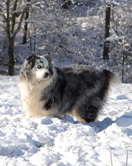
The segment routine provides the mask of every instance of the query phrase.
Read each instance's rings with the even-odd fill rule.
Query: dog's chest
[[[21,94],[22,103],[25,111],[27,111],[28,109],[28,111],[32,109],[33,110],[39,110],[41,109],[42,111],[43,104],[44,103],[40,102],[41,92],[39,88],[35,86],[32,86],[28,84],[27,83],[22,81],[23,82],[19,82],[20,96]]]
[[[23,108],[27,116],[28,117],[32,117],[38,115],[46,116],[50,116],[58,114],[56,108],[52,108],[47,110],[44,109],[44,106],[47,101],[45,100],[41,100],[43,88],[40,86],[30,86],[24,83],[24,82],[20,84],[19,84],[21,96]]]
[[[27,102],[30,101],[35,100],[36,98],[36,100],[40,97],[40,93],[38,89],[33,86],[32,86],[29,84],[23,81],[21,82],[19,82],[19,87],[22,100],[26,102],[27,100]]]

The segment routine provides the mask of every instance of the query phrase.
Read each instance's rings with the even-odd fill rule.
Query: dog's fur
[[[31,117],[39,115],[44,116],[63,117],[64,115],[69,114],[71,115],[81,122],[88,122],[95,121],[96,118],[105,101],[111,82],[114,77],[114,74],[107,70],[98,70],[94,68],[91,68],[86,65],[74,65],[67,67],[61,69],[53,66],[50,58],[48,55],[42,56],[31,55],[26,59],[20,72],[19,81],[19,86],[22,102],[23,108],[27,116]]]

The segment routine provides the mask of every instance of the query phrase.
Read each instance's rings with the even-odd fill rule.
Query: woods
[[[52,57],[62,65],[65,60],[66,64],[75,63],[84,63],[109,68],[115,72],[119,72],[122,77],[122,81],[127,82],[132,82],[131,70],[132,60],[132,42],[130,38],[132,33],[131,26],[131,22],[132,18],[131,14],[132,10],[132,2],[128,0],[126,4],[123,0],[119,2],[115,0],[111,2],[103,1],[90,1],[82,0],[81,2],[76,0],[72,1],[61,1],[57,0],[53,1],[29,0],[24,1],[18,0],[13,1],[9,0],[0,0],[0,26],[1,40],[0,53],[1,51],[0,60],[0,71],[4,68],[7,60],[8,69],[5,69],[9,75],[13,75],[18,72],[14,69],[15,63],[15,58],[20,64],[24,58],[32,51],[38,54],[50,53]],[[5,45],[2,41],[6,41]],[[108,60],[107,63],[104,61]]]

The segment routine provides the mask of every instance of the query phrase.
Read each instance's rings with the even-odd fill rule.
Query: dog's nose
[[[47,71],[44,75],[44,79],[45,78],[49,77],[49,73]]]

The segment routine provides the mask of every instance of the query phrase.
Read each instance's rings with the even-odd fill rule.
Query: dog
[[[106,100],[109,89],[112,82],[114,78],[114,74],[108,70],[104,69],[97,69],[90,67],[87,65],[80,65],[76,64],[62,68],[55,67],[52,63],[51,59],[49,55],[39,56],[34,54],[29,56],[24,62],[20,71],[18,84],[23,107],[25,113],[27,117],[41,116],[62,118],[64,116],[68,114],[72,116],[81,122],[91,122],[95,121]]]

